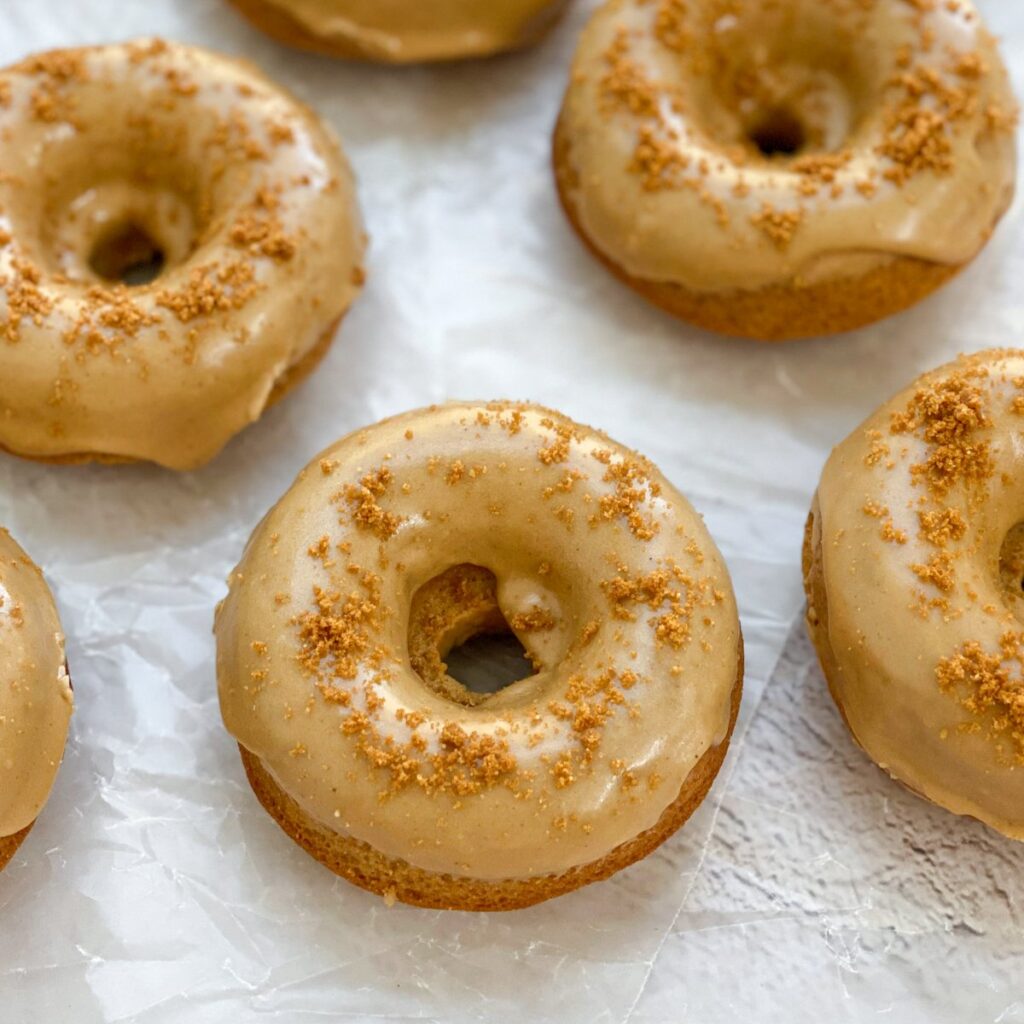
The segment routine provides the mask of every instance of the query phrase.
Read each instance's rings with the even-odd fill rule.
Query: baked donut
[[[569,0],[229,0],[255,26],[286,44],[330,56],[393,63],[408,63],[482,57],[527,46],[539,40],[562,14]]]
[[[581,38],[555,136],[554,159],[559,193],[572,225],[601,261],[648,300],[685,320],[718,332],[772,341],[832,333],[861,326],[910,306],[944,283],[975,257],[1010,204],[1015,184],[1015,102],[996,46],[970,0],[786,0],[611,0],[596,13]]]
[[[4,529],[0,528],[0,871],[6,866],[28,833],[48,797],[62,758],[73,706],[72,691],[66,665],[63,634],[54,601],[41,572]]]
[[[928,799],[956,813],[974,816],[1013,838],[1024,841],[1024,495],[1024,351],[984,351],[928,373],[883,406],[834,451],[825,468],[809,519],[804,557],[809,627],[832,693],[856,741],[888,773]]]
[[[340,318],[359,291],[364,242],[350,172],[332,134],[310,111],[247,64],[192,47],[148,41],[41,53],[0,73],[0,446],[18,455],[54,461],[149,460],[179,470],[199,466],[314,367],[329,346]]]
[[[255,531],[218,612],[215,626],[221,710],[257,796],[287,834],[331,870],[386,899],[439,908],[492,911],[524,907],[603,878],[649,853],[683,823],[703,799],[725,755],[742,686],[742,642],[728,573],[699,516],[652,464],[593,430],[533,405],[458,403],[412,412],[349,435],[315,459]],[[489,696],[475,693],[447,673],[448,652],[473,635],[500,631],[518,636],[536,672]]]

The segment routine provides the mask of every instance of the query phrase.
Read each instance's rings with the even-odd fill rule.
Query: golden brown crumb
[[[651,478],[653,468],[649,461],[638,456],[625,457],[617,461],[605,457],[603,452],[594,452],[594,457],[607,466],[602,481],[614,484],[614,494],[602,496],[599,501],[599,520],[610,521],[620,518],[625,519],[632,534],[640,540],[651,540],[659,530],[659,524],[649,515],[645,515],[643,509],[653,499],[660,495],[660,485]]]
[[[382,540],[387,540],[396,533],[402,521],[401,517],[382,508],[378,501],[386,492],[393,479],[391,471],[384,465],[377,470],[365,475],[358,486],[350,485],[344,489],[343,495],[348,507],[353,523],[359,528],[368,530],[374,533]]]
[[[718,603],[719,595],[711,589],[707,581],[693,579],[672,562],[665,567],[645,574],[629,576],[622,569],[616,577],[601,582],[601,589],[610,600],[613,617],[631,621],[636,619],[635,606],[644,606],[662,613],[649,621],[656,640],[678,649],[687,645],[691,635],[691,620],[694,609],[702,604],[707,608]]]
[[[887,542],[902,545],[907,542],[907,534],[896,527],[891,519],[884,523],[881,529],[881,538]]]
[[[216,312],[225,312],[243,308],[261,288],[255,282],[255,275],[252,264],[238,260],[225,263],[206,264],[191,269],[187,284],[175,289],[165,289],[158,292],[156,298],[157,304],[170,310],[184,324]]]
[[[638,116],[655,117],[658,112],[656,87],[646,78],[638,64],[626,57],[629,47],[628,32],[624,29],[619,29],[613,42],[603,57],[608,70],[601,81],[602,98],[609,108],[623,107],[631,113]]]
[[[871,442],[868,453],[864,459],[865,465],[871,467],[879,464],[884,459],[888,458],[891,452],[890,447],[884,442],[882,433],[877,430],[869,430],[867,433],[867,439]]]
[[[1024,636],[1008,630],[1001,639],[1001,650],[999,655],[988,654],[976,641],[967,642],[951,657],[942,659],[936,669],[938,684],[943,691],[956,697],[961,707],[971,714],[973,720],[966,724],[979,728],[982,720],[987,721],[989,738],[1010,746],[1016,761],[1024,765],[1024,678],[1021,674]]]
[[[926,462],[912,467],[913,474],[923,477],[935,495],[941,497],[959,483],[978,484],[988,480],[994,471],[988,438],[978,436],[990,425],[983,392],[977,381],[986,375],[977,367],[952,372],[948,375],[923,385],[915,392],[906,410],[893,416],[891,426],[892,434],[914,433],[931,447]]]
[[[911,564],[911,569],[922,581],[933,585],[946,595],[954,590],[955,578],[952,559],[948,553],[943,551],[935,554],[927,564]]]
[[[529,632],[548,631],[556,627],[557,622],[550,612],[540,608],[536,608],[526,612],[515,614],[509,618],[509,625],[517,632]]]
[[[760,211],[751,216],[751,221],[753,225],[763,232],[776,247],[782,249],[788,246],[804,218],[804,213],[801,209],[777,210],[769,203],[765,201]]]
[[[284,234],[280,221],[275,218],[261,218],[254,213],[250,212],[239,216],[229,232],[229,237],[233,245],[245,250],[254,256],[265,256],[279,262],[285,262],[294,256],[296,249],[294,242]]]
[[[935,511],[919,511],[920,531],[920,536],[929,543],[938,547],[944,547],[948,542],[961,540],[966,533],[967,527],[966,521],[958,509],[950,507]]]

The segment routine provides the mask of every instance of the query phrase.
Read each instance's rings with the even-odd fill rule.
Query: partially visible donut
[[[425,62],[483,57],[528,46],[541,38],[560,17],[569,0],[230,0],[254,25],[285,44],[331,56],[392,63]]]
[[[317,363],[361,285],[364,240],[350,171],[332,133],[313,113],[250,65],[200,49],[148,40],[130,43],[42,53],[0,73],[0,446],[18,455],[54,461],[149,460],[179,470],[206,462]]]
[[[1024,840],[1024,429],[1024,351],[980,352],[925,375],[879,408],[833,452],[823,472],[809,519],[804,554],[809,627],[834,699],[856,740],[881,767],[919,794],[956,813],[974,816],[1014,839]]]
[[[594,16],[581,38],[555,136],[554,159],[559,192],[570,221],[589,247],[614,273],[655,304],[703,328],[764,340],[784,340],[852,329],[904,309],[940,286],[977,255],[1011,202],[1016,178],[1016,105],[996,46],[970,0],[919,3],[891,0],[610,0]]]
[[[27,835],[49,795],[62,757],[74,703],[65,659],[63,634],[53,598],[40,571],[4,529],[0,529],[0,870],[4,868]]]
[[[215,626],[221,709],[256,795],[289,836],[330,869],[371,891],[411,904],[468,910],[506,910],[535,903],[604,878],[647,854],[680,827],[704,798],[722,762],[738,708],[742,682],[742,640],[728,572],[699,515],[651,463],[599,433],[548,410],[528,405],[459,403],[408,413],[348,436],[313,461],[255,531],[218,612]],[[472,692],[447,672],[448,652],[474,634],[501,631],[516,634],[536,671],[488,696]]]

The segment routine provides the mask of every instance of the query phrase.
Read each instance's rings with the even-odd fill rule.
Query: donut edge
[[[793,285],[775,285],[755,290],[703,294],[674,283],[658,282],[635,277],[598,248],[582,227],[571,192],[578,186],[578,175],[571,163],[571,146],[560,114],[553,136],[553,164],[559,199],[572,228],[591,254],[622,282],[661,310],[703,329],[727,336],[774,343],[828,336],[867,326],[913,307],[947,283],[972,262],[952,265],[936,264],[911,257],[895,256],[890,263],[859,276],[842,278],[804,287]]]
[[[26,838],[34,825],[34,821],[21,830],[9,836],[4,837],[0,837],[0,872],[5,868]]]
[[[915,796],[954,816],[978,821],[999,834],[1009,835],[976,815],[954,810],[931,797],[896,774],[880,765],[854,731],[834,681],[841,673],[828,634],[828,606],[821,549],[820,514],[817,492],[806,522],[802,552],[804,587],[807,600],[806,624],[831,696],[846,729],[853,742],[875,768]]]
[[[741,704],[744,670],[743,640],[739,643],[737,675],[732,692],[730,719],[726,735],[718,746],[709,747],[687,777],[676,799],[668,806],[654,826],[610,851],[605,857],[560,874],[499,881],[486,881],[429,872],[396,858],[388,858],[364,842],[332,832],[306,813],[281,789],[256,756],[238,744],[246,776],[260,804],[296,844],[325,867],[355,885],[385,898],[424,908],[469,911],[508,911],[528,907],[607,878],[648,855],[678,830],[703,802],[725,759]]]
[[[250,427],[312,374],[324,359],[336,338],[345,314],[341,313],[328,327],[309,351],[297,362],[286,369],[277,379],[261,411],[255,420],[245,425],[228,439],[227,443]],[[29,461],[48,465],[77,466],[93,464],[110,466],[151,464],[163,465],[155,460],[104,453],[72,453],[48,456],[30,454],[14,450],[0,443],[0,452]],[[219,452],[189,468],[195,469],[207,464],[218,456]]]
[[[285,12],[261,0],[227,0],[253,27],[282,44],[297,49],[333,58],[371,63],[399,65],[464,61],[484,58],[528,48],[543,39],[561,19],[568,5],[568,0],[559,0],[547,11],[541,12],[530,21],[526,30],[517,38],[499,45],[491,45],[469,50],[459,51],[441,48],[411,57],[393,56],[379,49],[361,45],[349,40],[323,37],[311,32]]]

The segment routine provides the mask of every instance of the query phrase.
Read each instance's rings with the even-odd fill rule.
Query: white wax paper
[[[46,570],[63,613],[77,705],[66,757],[51,799],[30,838],[0,878],[0,1020],[5,1024],[217,1024],[364,1021],[699,1024],[895,1021],[901,1024],[1024,1022],[1024,847],[930,807],[887,779],[854,747],[829,700],[800,623],[799,542],[807,506],[829,448],[896,388],[959,351],[1024,343],[1024,250],[1019,203],[982,257],[957,281],[913,312],[849,336],[776,348],[722,339],[681,326],[624,290],[583,251],[558,210],[549,169],[549,140],[576,35],[594,4],[581,0],[550,40],[527,54],[463,66],[401,70],[351,65],[289,52],[252,30],[220,0],[0,0],[0,59],[8,63],[35,49],[158,33],[248,56],[320,110],[340,131],[356,169],[372,243],[368,287],[318,374],[202,471],[181,476],[151,468],[56,468],[0,458],[0,519]],[[252,527],[314,453],[343,433],[392,413],[447,398],[531,397],[599,427],[652,457],[703,512],[730,565],[742,610],[749,663],[742,714],[727,765],[699,814],[655,854],[609,881],[527,911],[483,916],[392,907],[332,876],[290,842],[256,803],[217,712],[212,609]],[[1004,45],[1020,92],[1024,90],[1024,5],[1017,0],[979,0]]]

